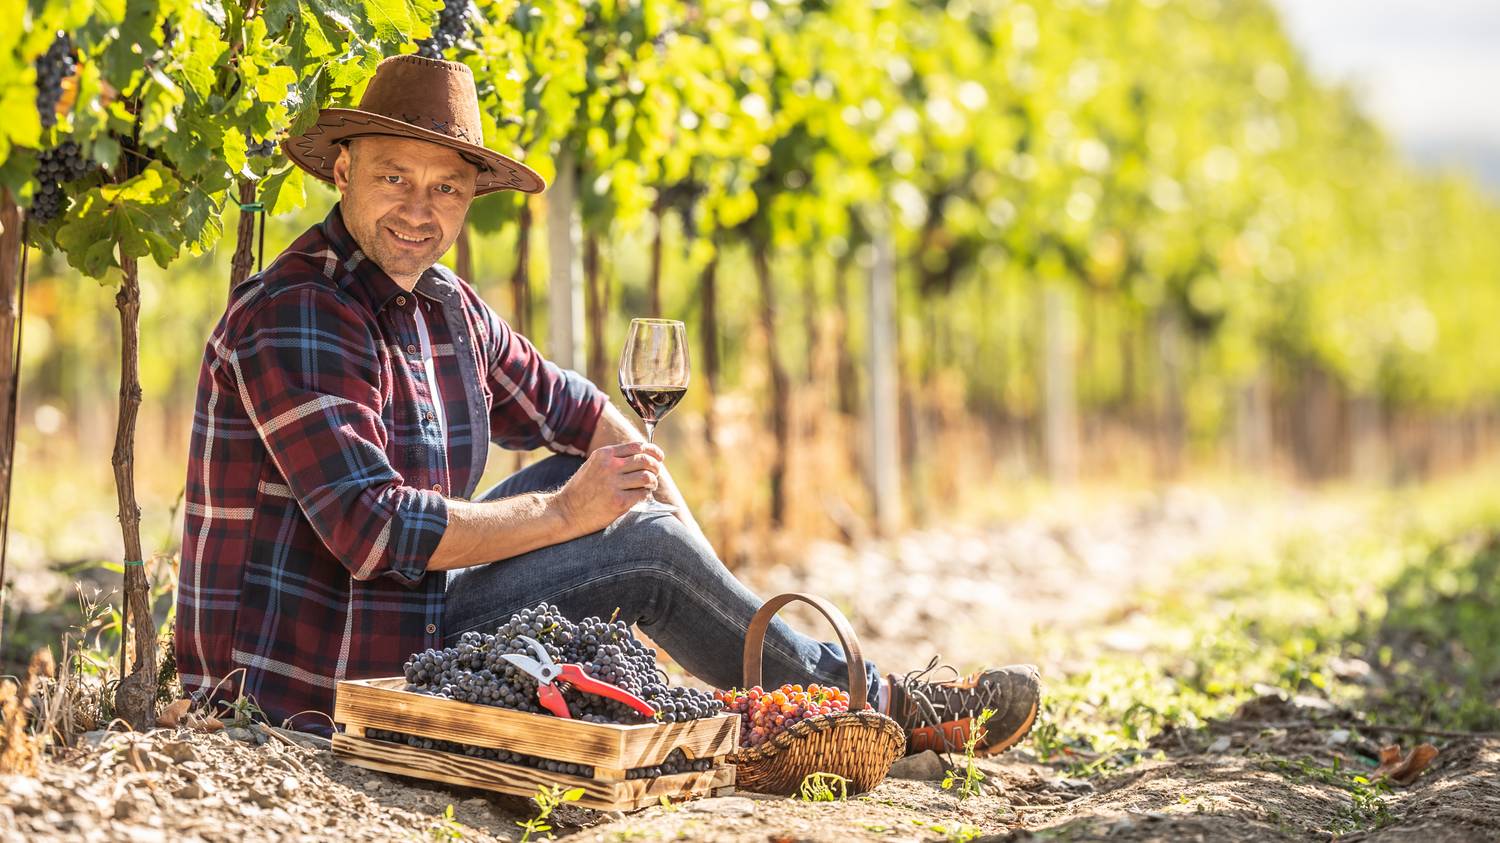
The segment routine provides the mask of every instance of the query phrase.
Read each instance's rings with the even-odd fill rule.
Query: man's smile
[[[386,231],[391,234],[394,239],[404,244],[417,245],[424,244],[434,238],[430,236],[413,236],[404,234],[393,229],[387,226]]]

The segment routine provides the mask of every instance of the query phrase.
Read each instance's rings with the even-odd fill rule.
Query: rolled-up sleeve
[[[481,310],[487,329],[487,380],[494,397],[491,412],[491,439],[500,447],[513,450],[528,450],[545,446],[554,452],[586,456],[597,424],[608,402],[606,394],[580,373],[560,367],[544,358],[528,339],[515,331],[486,304]]]
[[[352,303],[335,290],[319,284],[303,284],[280,289],[256,305],[227,353],[239,395],[254,427],[316,534],[334,557],[359,581],[386,576],[408,585],[419,582],[448,524],[447,502],[440,493],[407,486],[387,458],[388,433],[382,419],[382,375],[377,340]]]

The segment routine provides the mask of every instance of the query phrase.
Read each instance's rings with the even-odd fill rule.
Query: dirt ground
[[[774,841],[1103,839],[1128,841],[1313,839],[1466,841],[1500,839],[1500,740],[1471,738],[1445,742],[1434,765],[1413,785],[1361,804],[1346,791],[1296,769],[1283,769],[1273,759],[1308,751],[1321,754],[1342,726],[1303,719],[1296,728],[1261,730],[1230,719],[1214,730],[1216,745],[1204,747],[1180,743],[1160,761],[1145,761],[1125,771],[1086,780],[1068,778],[1049,766],[1027,762],[1025,753],[977,762],[987,777],[980,794],[961,802],[936,781],[889,778],[870,793],[832,804],[746,794],[651,808],[625,815],[563,806],[551,818],[555,833],[579,843],[650,840]],[[224,735],[159,730],[145,735],[116,734],[47,764],[40,778],[6,777],[0,803],[0,840],[251,841],[518,840],[518,822],[536,813],[528,800],[468,789],[440,787],[351,767],[321,748],[293,745],[279,738],[237,741]],[[1363,739],[1354,737],[1348,753],[1358,756]],[[453,823],[442,813],[451,804]]]
[[[1378,732],[1358,715],[1320,699],[1267,695],[1203,729],[1157,733],[1144,761],[1079,779],[1062,763],[1041,764],[1031,741],[996,759],[976,762],[986,778],[980,794],[961,801],[935,779],[947,763],[889,778],[873,791],[841,802],[812,802],[747,794],[658,806],[627,814],[596,812],[565,805],[550,817],[554,834],[581,843],[642,840],[768,841],[1229,840],[1305,839],[1458,841],[1500,839],[1500,738],[1427,737],[1441,751],[1429,769],[1408,787],[1352,786],[1346,771],[1373,770],[1380,745],[1413,737]],[[1286,500],[1261,508],[1183,492],[1112,503],[1079,520],[1058,511],[992,529],[928,531],[856,550],[827,544],[799,550],[811,564],[773,567],[751,581],[759,591],[816,590],[846,607],[873,658],[892,671],[921,665],[934,651],[958,655],[962,669],[993,661],[1035,661],[1054,674],[1087,669],[1090,650],[1131,653],[1143,618],[1131,606],[1131,594],[1170,580],[1178,565],[1226,546],[1285,533],[1310,523],[1336,528],[1344,514],[1323,510],[1315,501]],[[519,822],[536,814],[530,800],[385,775],[345,765],[315,739],[260,727],[207,734],[163,729],[143,735],[92,733],[76,747],[45,760],[38,777],[0,777],[0,841],[520,840]]]

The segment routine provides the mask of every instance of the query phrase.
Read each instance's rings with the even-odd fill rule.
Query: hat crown
[[[380,62],[360,101],[359,110],[381,115],[476,145],[483,146],[483,135],[476,89],[471,69],[463,63],[406,54],[387,58]]]

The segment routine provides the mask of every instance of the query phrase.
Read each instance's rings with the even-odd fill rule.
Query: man
[[[589,380],[549,363],[439,260],[456,239],[474,196],[500,189],[540,192],[544,183],[530,168],[483,147],[475,85],[464,64],[403,55],[383,61],[357,109],[326,109],[312,129],[284,145],[293,162],[339,188],[341,201],[262,272],[237,286],[206,347],[192,434],[176,637],[177,666],[186,690],[202,699],[252,697],[272,721],[328,734],[335,684],[341,679],[397,675],[410,653],[452,642],[466,630],[492,629],[519,609],[547,601],[573,618],[622,612],[694,675],[720,688],[737,684],[746,629],[761,601],[727,572],[697,527],[656,446],[649,444]],[[912,750],[961,740],[981,707],[1000,711],[988,724],[987,751],[1002,751],[1023,737],[1036,717],[1039,682],[1029,666],[994,670],[957,682],[933,683],[915,674],[884,679],[868,664],[872,700],[912,730]],[[766,636],[765,680],[848,685],[843,649],[805,637],[777,619]],[[512,450],[546,446],[556,452],[471,501],[492,441]],[[625,513],[651,491],[679,508],[674,516]]]

